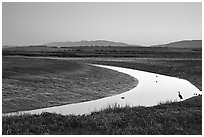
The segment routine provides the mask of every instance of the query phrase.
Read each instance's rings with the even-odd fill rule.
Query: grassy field
[[[2,120],[2,135],[11,134],[15,135],[20,134],[73,134],[79,135],[102,134],[114,135],[121,134],[129,135],[127,134],[138,135],[136,134],[145,135],[181,135],[179,134],[186,135],[202,135],[202,96],[197,96],[181,102],[171,102],[163,103],[159,105],[152,107],[128,107],[121,108],[116,105],[100,111],[98,112],[94,112],[89,115],[84,115],[80,116],[70,115],[65,116],[57,114],[51,113],[43,113],[39,115],[5,116]]]
[[[95,63],[99,64],[110,65],[128,68],[145,71],[155,73],[166,75],[170,76],[177,77],[188,80],[198,88],[201,90],[202,90],[202,60],[200,59],[190,59],[192,58],[187,59],[179,58],[175,59],[161,58],[96,58],[92,59],[90,58],[86,60],[81,61],[84,62]]]
[[[130,57],[132,58],[126,57],[104,57],[102,58],[98,57],[92,58],[94,57],[84,58],[65,58],[63,59],[71,60],[83,63],[91,63],[104,65],[108,65],[122,67],[128,68],[145,71],[155,73],[176,77],[188,80],[189,81],[193,84],[200,90],[202,91],[202,59],[196,58],[198,59],[192,58],[189,55],[189,58],[140,58]],[[57,57],[52,57],[55,58],[59,58]]]
[[[128,75],[111,70],[103,68],[95,67],[90,65],[79,63],[75,61],[59,60],[43,59],[35,58],[13,57],[3,57],[2,64],[2,109],[3,113],[26,110],[28,110],[46,107],[67,104],[74,103],[97,99],[121,93],[132,88],[136,86],[138,82],[135,78],[131,77]]]
[[[2,49],[2,55],[14,55],[35,56],[47,56],[68,57],[138,57],[159,58],[202,58],[202,49],[200,48],[196,48],[192,49],[190,48],[186,49],[182,48],[168,48],[148,47],[136,47],[132,46],[128,47],[123,47],[119,46],[117,47],[107,46],[109,47],[101,46],[90,46],[70,47],[60,47],[62,48],[54,47],[49,47],[45,46],[39,47],[32,46],[32,47],[25,46],[23,47],[16,47],[6,48]]]
[[[118,66],[125,67],[147,71],[177,77],[183,78],[188,80],[196,86],[201,90],[202,88],[202,81],[201,77],[202,73],[202,48],[169,48],[147,47],[122,47],[118,46],[114,47],[110,46],[105,47],[103,46],[91,46],[69,47],[54,47],[40,46],[38,47],[33,46],[29,47],[17,47],[5,48],[1,51],[3,55],[14,55],[37,56],[47,56],[80,58],[79,61],[84,60],[84,59],[89,62],[91,61],[95,63],[114,65]],[[109,57],[109,61],[105,60]],[[88,60],[85,59],[88,58]]]
[[[172,102],[167,101],[156,106],[150,107],[144,107],[140,106],[131,108],[129,107],[119,108],[117,105],[88,115],[77,116],[75,115],[70,115],[64,116],[51,113],[45,113],[38,115],[28,115],[4,117],[2,119],[2,134],[96,134],[133,134],[137,135],[138,134],[143,135],[148,134],[165,135],[180,134],[184,135],[187,134],[202,135],[202,96],[197,96],[181,102]],[[110,65],[124,67],[167,75],[182,78],[188,80],[202,91],[202,49],[185,49],[163,48],[137,48],[131,47],[127,48],[121,47],[100,47],[56,48],[57,47],[47,50],[45,46],[40,50],[34,46],[32,49],[25,47],[27,48],[9,49],[3,50],[3,55],[16,55],[41,56],[70,57],[66,60],[76,62],[89,68],[90,66],[84,65],[87,63],[92,63]],[[114,76],[110,76],[109,80],[117,80]],[[115,88],[122,84],[116,82]],[[94,83],[101,75],[92,80]],[[49,82],[44,85],[52,85],[54,84]],[[109,75],[108,71],[104,70],[105,74]],[[40,94],[35,97],[41,99]],[[100,89],[105,85],[97,87]],[[90,86],[92,87],[97,86],[92,84]],[[13,84],[9,84],[11,89]],[[2,75],[6,77],[10,75]],[[19,87],[22,83],[18,83]],[[57,84],[53,87],[56,88]],[[83,75],[84,78],[87,75]],[[3,96],[4,101],[4,93]]]

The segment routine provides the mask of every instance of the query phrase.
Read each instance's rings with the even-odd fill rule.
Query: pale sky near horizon
[[[202,40],[202,2],[192,3],[193,2],[180,3],[176,2],[172,3],[137,3],[139,2],[129,3],[120,2],[114,3],[92,3],[88,2],[84,3],[69,3],[71,2],[63,3],[41,3],[43,2],[35,3],[10,3],[12,2],[7,3],[3,2],[2,9],[2,45],[18,45],[41,44],[58,41],[60,42],[69,41],[92,40],[106,40],[122,42],[139,45],[152,45],[172,42],[182,40],[191,40],[193,39]]]

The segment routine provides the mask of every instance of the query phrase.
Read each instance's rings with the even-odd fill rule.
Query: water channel
[[[78,103],[59,106],[52,107],[33,110],[28,111],[24,111],[2,114],[5,115],[18,115],[27,113],[34,114],[39,114],[43,112],[50,112],[65,115],[72,114],[79,115],[84,114],[88,114],[91,112],[100,110],[113,105],[116,103],[122,107],[126,105],[133,106],[151,106],[156,105],[160,102],[165,101],[180,101],[179,97],[178,96],[178,91],[180,92],[183,97],[183,99],[187,99],[191,97],[196,93],[197,94],[201,94],[202,92],[197,88],[189,82],[186,80],[181,79],[173,77],[152,73],[141,71],[125,68],[112,66],[100,65],[93,64],[93,65],[110,69],[125,73],[138,79],[139,81],[138,85],[134,88],[130,90],[120,94],[108,97],[90,101]]]

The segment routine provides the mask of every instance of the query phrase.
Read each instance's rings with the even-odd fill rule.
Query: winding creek
[[[103,109],[109,106],[109,105],[113,105],[116,103],[120,105],[121,106],[129,105],[130,106],[139,106],[137,105],[146,106],[152,106],[158,104],[159,102],[172,100],[175,101],[180,101],[178,97],[178,92],[179,90],[184,99],[187,99],[193,96],[194,96],[195,93],[200,94],[202,93],[199,89],[186,80],[181,79],[173,77],[152,73],[141,71],[131,69],[112,66],[101,65],[97,65],[93,64],[95,66],[102,67],[118,71],[124,73],[125,73],[138,79],[139,81],[138,85],[134,88],[126,92],[116,95],[96,100],[78,103],[59,106],[39,109],[27,111],[23,111],[11,113],[8,113],[2,114],[3,116],[10,115],[18,115],[27,113],[34,114],[39,114],[43,112],[49,112],[56,113],[64,115],[72,114],[79,115],[83,114],[87,114],[91,112]]]

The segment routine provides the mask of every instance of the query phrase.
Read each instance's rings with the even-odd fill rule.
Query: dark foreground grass
[[[178,102],[166,103],[151,107],[144,107],[140,106],[131,108],[127,106],[128,107],[121,108],[116,105],[115,107],[102,110],[98,112],[94,112],[88,115],[77,115],[79,116],[69,115],[65,116],[57,114],[49,113],[43,113],[39,115],[7,116],[3,117],[2,132],[3,135],[10,134],[79,134],[117,134],[139,134],[143,135],[148,134],[166,134],[170,135],[175,134],[193,134],[198,135],[202,134],[202,96],[196,96],[182,102]]]

